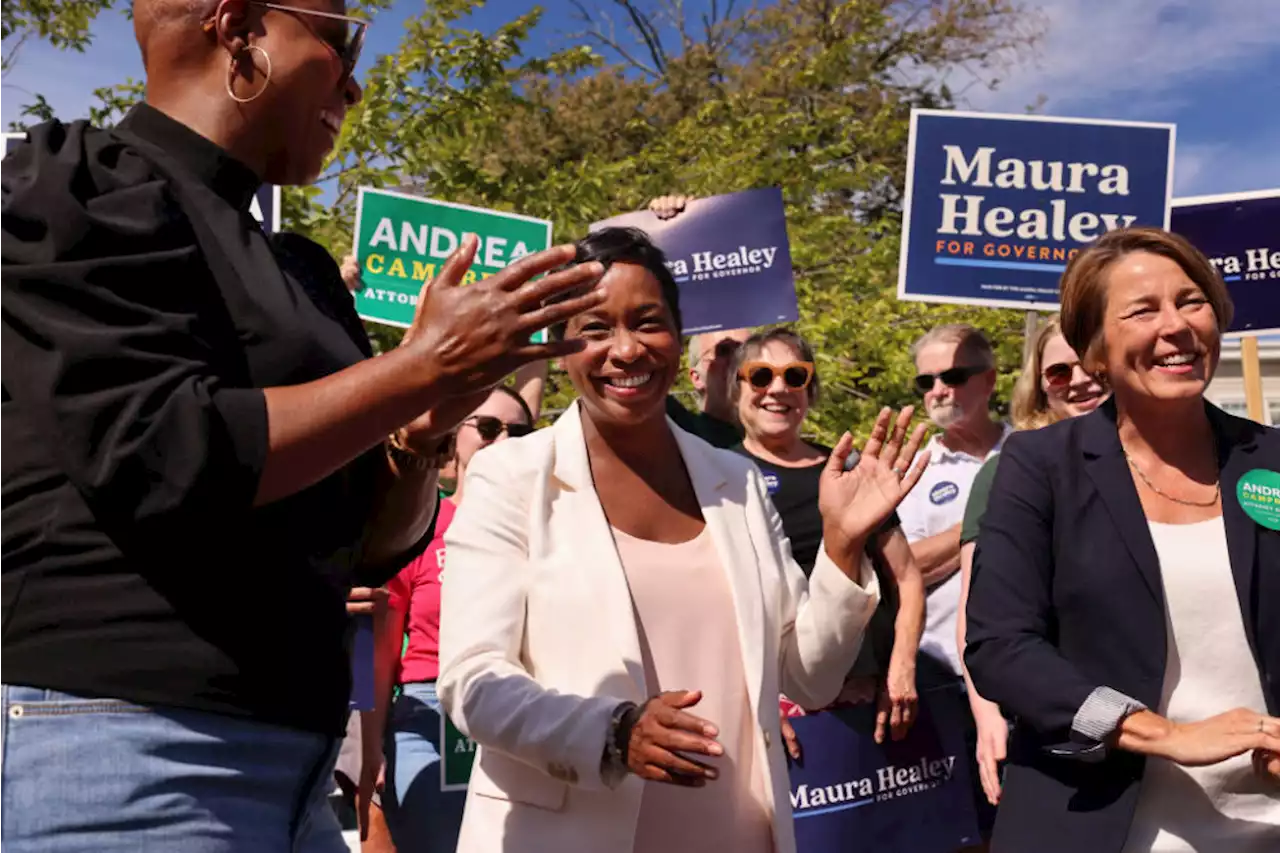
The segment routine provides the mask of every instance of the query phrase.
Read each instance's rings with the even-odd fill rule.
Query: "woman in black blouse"
[[[523,363],[574,351],[575,342],[530,345],[529,334],[599,302],[596,291],[543,308],[546,298],[599,277],[599,264],[529,280],[572,259],[573,247],[547,250],[468,288],[455,287],[475,255],[475,239],[467,240],[420,299],[416,321],[400,348],[373,360],[335,263],[317,246],[293,235],[269,242],[248,211],[259,182],[304,183],[318,175],[348,107],[362,95],[351,76],[365,25],[342,15],[342,2],[139,0],[133,16],[147,71],[147,99],[111,131],[53,121],[35,128],[3,168],[3,844],[6,850],[341,851],[341,840],[324,800],[350,694],[344,599],[353,582],[379,586],[427,533],[434,502],[434,455],[442,437],[505,375]]]
[[[818,398],[820,388],[814,349],[802,336],[783,326],[754,334],[739,347],[733,367],[737,380],[733,393],[738,419],[745,431],[744,442],[735,449],[755,462],[761,471],[796,560],[806,575],[812,571],[820,544],[822,528],[818,502],[819,478],[832,449],[805,441],[800,432],[810,407]],[[878,696],[876,739],[881,741],[888,730],[896,740],[905,736],[917,711],[915,664],[924,616],[924,587],[895,513],[877,535],[873,557],[882,578],[884,597],[874,616],[844,695],[864,702]],[[783,725],[792,757],[800,758],[793,731]]]

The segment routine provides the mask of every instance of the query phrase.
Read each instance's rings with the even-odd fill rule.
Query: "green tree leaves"
[[[480,0],[427,0],[421,13],[407,20],[397,49],[364,65],[364,100],[350,112],[321,187],[287,189],[282,217],[288,226],[321,241],[338,259],[350,251],[357,187],[403,187],[432,197],[550,218],[558,241],[577,239],[593,221],[642,206],[653,196],[674,192],[709,195],[768,185],[783,187],[801,314],[799,330],[814,341],[827,394],[809,420],[815,437],[831,442],[846,427],[865,433],[880,406],[912,403],[910,343],[935,323],[962,320],[986,329],[998,346],[1001,397],[1006,399],[1020,361],[1022,316],[1019,312],[928,306],[895,299],[909,115],[913,107],[949,107],[967,86],[988,86],[1037,40],[1040,23],[1015,0],[783,0],[753,4],[711,4],[700,17],[667,0],[599,0],[576,3],[583,30],[541,50],[530,41],[542,13],[535,7],[486,32],[468,23]],[[31,21],[35,7],[82,7],[61,24],[73,50],[88,38],[75,23],[111,5],[104,0],[52,4],[27,1],[5,5],[5,35],[22,27],[51,39]],[[139,83],[99,89],[94,120],[109,123],[142,91]],[[547,408],[553,412],[572,398],[566,382],[553,372]],[[380,349],[395,346],[400,330],[372,326],[371,333]]]

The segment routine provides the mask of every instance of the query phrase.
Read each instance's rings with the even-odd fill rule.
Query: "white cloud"
[[[1212,144],[1181,146],[1177,152],[1175,165],[1174,196],[1182,196],[1195,194],[1194,188],[1202,182],[1208,169],[1223,156],[1227,149],[1224,144]]]
[[[1174,196],[1206,195],[1253,190],[1280,188],[1280,151],[1265,140],[1257,144],[1245,144],[1220,142],[1186,145],[1178,145],[1176,154]]]
[[[1169,0],[1048,0],[1037,5],[1049,28],[1035,60],[1012,68],[999,89],[990,91],[969,88],[966,98],[975,109],[1018,111],[1046,96],[1045,112],[1064,115],[1125,96],[1141,96],[1142,100],[1128,105],[1145,113],[1180,102],[1182,88],[1212,75],[1232,73],[1280,49],[1280,2],[1271,0]]]

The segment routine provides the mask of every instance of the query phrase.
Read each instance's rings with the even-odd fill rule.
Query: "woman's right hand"
[[[642,779],[698,788],[718,776],[716,769],[677,753],[706,755],[716,757],[723,755],[723,747],[715,740],[719,732],[713,724],[683,710],[697,704],[702,698],[702,691],[668,691],[653,697],[644,704],[630,732],[627,754],[628,769]]]
[[[438,275],[421,289],[413,321],[400,345],[419,354],[425,368],[437,376],[437,386],[444,397],[464,397],[467,404],[481,402],[487,391],[525,363],[565,356],[583,348],[579,339],[533,344],[529,338],[537,331],[562,322],[603,302],[604,292],[595,287],[604,270],[600,263],[579,264],[553,273],[534,282],[530,279],[572,262],[576,252],[574,245],[564,245],[529,255],[486,278],[464,287],[459,286],[473,261],[478,247],[477,237],[469,234],[443,265]],[[474,405],[445,406],[450,414],[431,424],[431,434],[442,435],[470,412]],[[548,300],[577,291],[583,291],[548,305]]]
[[[1268,750],[1280,753],[1280,719],[1245,708],[1238,708],[1195,723],[1178,723],[1165,720],[1162,732],[1147,749],[1138,750],[1163,757],[1183,766],[1208,766],[1254,750]],[[1139,712],[1131,717],[1137,717],[1151,712]],[[1120,745],[1125,746],[1123,733]]]

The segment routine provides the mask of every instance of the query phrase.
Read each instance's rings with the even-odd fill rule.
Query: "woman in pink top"
[[[381,642],[380,672],[393,675],[400,692],[390,710],[384,742],[386,765],[383,807],[396,849],[415,853],[454,852],[463,811],[464,795],[440,790],[440,704],[436,694],[441,600],[441,577],[445,564],[444,535],[463,496],[463,474],[476,451],[491,444],[531,433],[534,419],[528,403],[514,390],[500,386],[459,427],[456,439],[457,492],[440,502],[432,540],[420,556],[406,566],[387,586],[390,593],[387,636],[391,642]],[[390,680],[384,677],[384,695],[390,692]],[[407,642],[400,656],[403,635],[407,634]]]
[[[561,360],[579,399],[546,431],[478,453],[465,476],[468,498],[447,533],[450,567],[444,590],[439,682],[441,701],[454,722],[478,744],[457,853],[795,853],[795,843],[777,703],[780,691],[810,707],[822,707],[837,696],[878,598],[877,582],[864,547],[919,477],[927,457],[906,473],[924,435],[922,426],[907,440],[909,409],[892,425],[885,409],[855,468],[844,471],[854,440],[847,434],[838,442],[822,475],[819,500],[826,535],[809,579],[800,571],[756,465],[676,427],[665,415],[665,401],[681,367],[679,289],[661,251],[636,229],[604,228],[578,242],[578,264],[601,271],[602,305],[552,332],[578,350]]]

